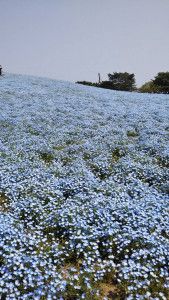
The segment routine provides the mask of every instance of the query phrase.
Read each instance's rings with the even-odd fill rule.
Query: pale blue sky
[[[13,73],[29,74],[43,76],[71,81],[82,80],[86,80],[97,81],[97,75],[100,71],[102,79],[107,79],[107,73],[111,73],[115,71],[127,71],[136,74],[137,85],[139,85],[155,76],[158,71],[169,71],[169,0],[0,0],[0,10],[1,14],[0,27],[0,62],[3,66],[5,71]]]

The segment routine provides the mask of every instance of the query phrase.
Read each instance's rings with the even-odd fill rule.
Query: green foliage
[[[2,255],[0,255],[0,268],[4,263],[4,259]]]
[[[98,87],[99,85],[97,83],[93,83],[88,81],[78,81],[75,83],[85,85]]]
[[[109,80],[105,81],[103,81],[100,83],[94,83],[86,81],[77,81],[76,83],[85,85],[98,87],[107,89],[118,90],[127,91],[131,91],[135,90],[135,76],[134,74],[130,74],[126,72],[122,73],[118,72],[114,72],[113,74],[108,74],[108,76]]]
[[[99,86],[99,87],[107,89],[114,89],[111,81],[102,81]]]
[[[48,152],[41,152],[40,155],[41,159],[46,163],[51,163],[53,161],[54,157],[52,153]]]
[[[163,93],[168,94],[169,92],[169,72],[160,72],[155,76],[154,80],[149,81],[142,85],[138,90],[139,92],[146,93]]]
[[[115,72],[112,74],[108,74],[109,81],[112,83],[112,89],[117,90],[127,91],[131,91],[135,90],[135,76],[132,72],[132,74],[130,74],[126,72],[122,73],[123,72]]]
[[[6,211],[7,212],[9,208],[9,200],[6,195],[2,192],[0,192],[0,211],[4,211],[2,212]]]
[[[127,131],[127,136],[130,137],[138,137],[139,135],[140,134],[136,131]]]
[[[157,88],[155,84],[154,85],[153,81],[149,81],[145,83],[138,89],[139,92],[144,93],[157,93]]]
[[[155,77],[154,81],[153,79],[153,83],[157,88],[157,92],[160,93],[164,93],[168,94],[169,92],[169,72],[159,72]]]
[[[155,76],[154,80],[149,81],[144,83],[141,87],[137,89],[135,83],[135,74],[131,74],[127,72],[115,72],[112,74],[108,73],[108,79],[110,80],[103,81],[99,83],[95,83],[87,81],[78,81],[75,83],[91,86],[108,89],[123,91],[137,91],[143,93],[163,93],[168,94],[169,92],[169,72],[160,72]]]
[[[119,148],[115,148],[112,152],[112,158],[113,162],[118,162],[118,160],[124,156],[125,156],[125,154],[123,150]]]

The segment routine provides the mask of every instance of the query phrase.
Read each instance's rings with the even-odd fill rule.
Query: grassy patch
[[[0,193],[0,211],[6,212],[5,211],[7,212],[9,209],[9,199],[7,197],[4,193]]]
[[[119,159],[125,156],[125,152],[121,149],[117,147],[118,148],[115,148],[112,152],[112,161],[114,162],[118,162]]]
[[[65,145],[57,145],[53,147],[54,150],[59,151],[63,150],[65,147]]]
[[[93,163],[92,162],[89,166],[91,170],[94,174],[97,177],[101,180],[106,180],[111,174],[111,170],[112,172],[111,166],[108,168],[104,168],[100,166]]]
[[[83,154],[83,158],[85,161],[90,159],[91,158],[91,154],[86,152],[84,153]]]
[[[161,167],[169,168],[169,157],[164,157],[158,156],[157,155],[156,160],[157,165],[159,165]]]
[[[63,166],[69,165],[74,159],[73,158],[69,156],[64,156],[66,157],[62,157],[61,160]]]
[[[41,152],[40,155],[41,159],[46,163],[48,164],[51,163],[54,159],[54,155],[52,153],[48,152]]]
[[[100,283],[99,288],[101,292],[101,299],[104,299],[104,297],[107,297],[108,299],[121,300],[125,299],[124,296],[121,291],[119,291],[116,285],[110,283],[106,283],[102,282],[104,283]]]
[[[136,131],[127,131],[127,135],[129,138],[132,137],[138,137],[139,135],[140,134]]]

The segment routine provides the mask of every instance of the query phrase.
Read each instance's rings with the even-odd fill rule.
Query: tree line
[[[91,86],[108,89],[123,91],[131,91],[129,92],[135,91],[145,93],[160,93],[169,94],[169,72],[160,72],[156,75],[154,79],[149,81],[145,83],[139,88],[136,87],[136,82],[134,73],[131,74],[127,72],[115,72],[112,74],[108,73],[108,80],[104,81],[100,81],[100,73],[99,76],[99,82],[95,83],[87,81],[78,81],[75,83]]]

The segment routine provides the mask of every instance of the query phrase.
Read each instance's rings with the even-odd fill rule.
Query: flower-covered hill
[[[169,192],[168,172],[169,160],[169,146],[168,142],[169,132],[168,116],[169,110],[169,96],[118,92],[88,87],[46,79],[16,75],[7,75],[0,78],[0,296],[2,300],[49,300],[58,299],[63,300],[88,299],[135,299],[164,300],[169,298],[168,252],[169,248],[168,196]]]

